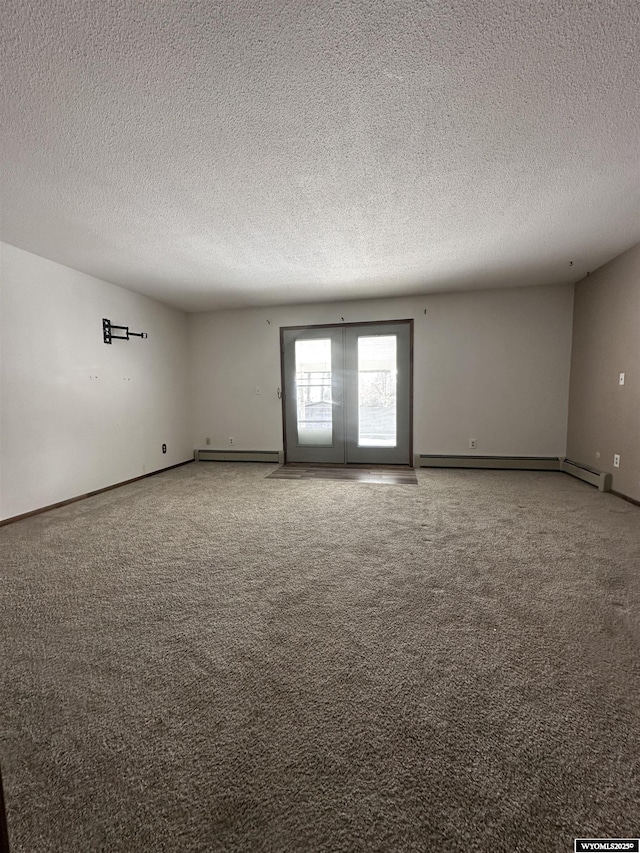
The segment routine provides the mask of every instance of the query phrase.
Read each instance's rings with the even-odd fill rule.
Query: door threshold
[[[413,470],[413,466],[409,464],[390,464],[368,463],[333,463],[289,462],[285,461],[282,467],[292,468],[311,469],[315,468],[322,469],[337,469],[342,470],[346,469],[361,470],[390,470],[394,471],[401,470]]]
[[[415,468],[407,465],[382,465],[350,464],[346,463],[333,465],[324,463],[315,464],[299,463],[289,463],[283,465],[268,475],[267,479],[294,480],[318,480],[352,482],[387,485],[418,485]]]

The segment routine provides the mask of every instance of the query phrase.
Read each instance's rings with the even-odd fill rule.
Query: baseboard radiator
[[[225,450],[207,448],[195,450],[195,461],[232,461],[255,462],[265,462],[269,463],[282,464],[284,460],[284,455],[283,451]]]
[[[600,491],[607,492],[611,491],[611,485],[612,477],[610,473],[600,471],[577,463],[564,458],[561,462],[561,470],[588,483],[597,487]]]
[[[531,470],[564,472],[597,487],[600,491],[607,492],[611,490],[611,474],[559,457],[497,456],[445,455],[423,454],[414,456],[414,467],[445,468],[463,468],[509,470]]]
[[[414,467],[449,468],[467,468],[517,470],[533,470],[560,471],[560,459],[556,457],[495,456],[459,455],[443,455],[423,454],[415,457]]]

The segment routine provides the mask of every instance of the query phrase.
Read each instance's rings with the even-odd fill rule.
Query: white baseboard
[[[612,474],[600,471],[580,464],[564,458],[561,462],[561,469],[562,471],[597,487],[600,491],[607,492],[611,491]]]
[[[414,467],[445,468],[461,468],[484,469],[558,471],[566,473],[597,487],[600,491],[607,492],[611,491],[611,474],[559,457],[492,456],[418,454],[414,455]]]
[[[493,469],[506,470],[532,470],[559,471],[561,460],[557,457],[493,456],[465,455],[445,455],[423,454],[414,456],[414,467],[453,468]]]
[[[195,450],[195,457],[196,461],[232,461],[255,462],[265,462],[277,464],[283,464],[284,460],[284,451],[228,450],[206,448]]]

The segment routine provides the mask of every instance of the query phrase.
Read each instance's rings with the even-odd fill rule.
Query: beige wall
[[[191,377],[193,396],[193,447],[202,448],[208,436],[214,449],[228,448],[231,435],[237,450],[278,450],[282,448],[282,411],[276,392],[281,383],[278,327],[282,326],[414,318],[414,453],[565,456],[571,337],[573,287],[569,285],[439,294],[417,297],[190,314]],[[469,451],[469,438],[477,438],[477,451]]]
[[[574,461],[612,472],[613,477],[612,489],[640,501],[640,244],[610,262],[576,285],[575,292],[567,456]],[[620,469],[613,467],[613,454],[620,454]],[[625,372],[625,385],[618,384],[620,372]]]
[[[12,517],[184,461],[192,457],[185,378],[187,370],[187,317],[182,313],[147,298],[0,242],[0,519]],[[149,334],[148,340],[135,339],[104,345],[102,331],[102,317]],[[167,454],[162,454],[162,444],[167,443]]]

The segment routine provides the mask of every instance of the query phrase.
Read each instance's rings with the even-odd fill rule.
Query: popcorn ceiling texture
[[[635,0],[503,2],[308,2],[246,2],[41,0],[6,0],[3,9],[1,119],[3,143],[2,236],[6,242],[189,310],[419,293],[437,290],[575,281],[640,240],[640,7]]]

